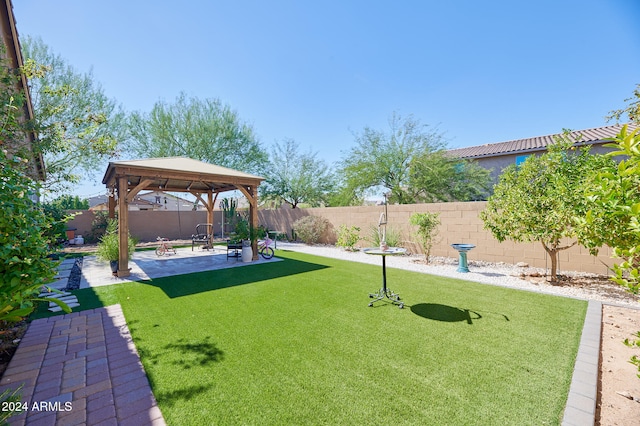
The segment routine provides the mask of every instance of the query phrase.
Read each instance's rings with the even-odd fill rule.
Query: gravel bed
[[[468,260],[470,272],[466,273],[456,272],[458,260],[450,258],[432,257],[429,265],[424,262],[424,255],[406,255],[404,256],[388,256],[386,261],[387,267],[395,268],[493,285],[587,300],[597,300],[601,302],[638,308],[640,302],[640,298],[627,292],[621,287],[609,281],[605,276],[571,271],[558,271],[561,278],[560,282],[556,284],[548,283],[544,277],[546,273],[545,269],[530,267],[524,264],[519,265]],[[297,243],[277,242],[278,249],[288,250],[344,260],[379,265],[381,261],[379,256],[368,255],[361,251],[352,252],[329,245],[309,245]]]
[[[81,273],[83,261],[83,257],[79,257],[75,259],[74,267],[73,265],[71,272],[65,291],[70,291],[79,289],[81,280]]]

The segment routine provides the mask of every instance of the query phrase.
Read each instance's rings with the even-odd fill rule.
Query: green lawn
[[[559,424],[566,400],[586,308],[586,302],[391,269],[387,270],[390,288],[400,293],[407,306],[403,310],[385,303],[368,308],[368,293],[380,288],[381,267],[294,253],[277,251],[285,261],[76,291],[84,309],[120,302],[164,417],[169,425],[220,424],[364,424],[428,424],[451,425]]]

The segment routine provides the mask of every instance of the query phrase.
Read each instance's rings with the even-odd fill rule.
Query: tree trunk
[[[558,252],[559,250],[555,247],[548,247],[543,241],[542,244],[545,250],[549,256],[551,260],[551,281],[556,283],[557,279],[557,272],[558,256]]]

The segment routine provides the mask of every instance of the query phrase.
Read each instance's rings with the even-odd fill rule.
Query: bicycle
[[[169,241],[167,238],[157,237],[157,241],[159,241],[160,245],[156,248],[155,252],[157,256],[162,256],[168,252],[169,251],[173,251],[173,255],[177,253],[176,249],[170,244],[167,242]]]
[[[269,245],[273,242],[272,241],[267,235],[264,240],[259,240],[258,243],[258,249],[259,253],[263,258],[267,260],[272,258],[274,255],[274,249]]]

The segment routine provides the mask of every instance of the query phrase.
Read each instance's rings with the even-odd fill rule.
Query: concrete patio
[[[266,261],[261,257],[254,261],[245,263],[238,257],[227,257],[227,252],[224,246],[214,246],[214,249],[206,250],[196,247],[193,251],[189,248],[178,248],[176,254],[167,254],[158,257],[153,250],[135,252],[129,263],[131,269],[129,277],[119,278],[112,275],[109,264],[99,260],[94,256],[88,256],[83,258],[82,275],[80,289],[85,288],[116,284],[133,281],[140,281],[163,277],[220,269],[240,267],[269,262],[277,262],[281,260],[275,257]]]

